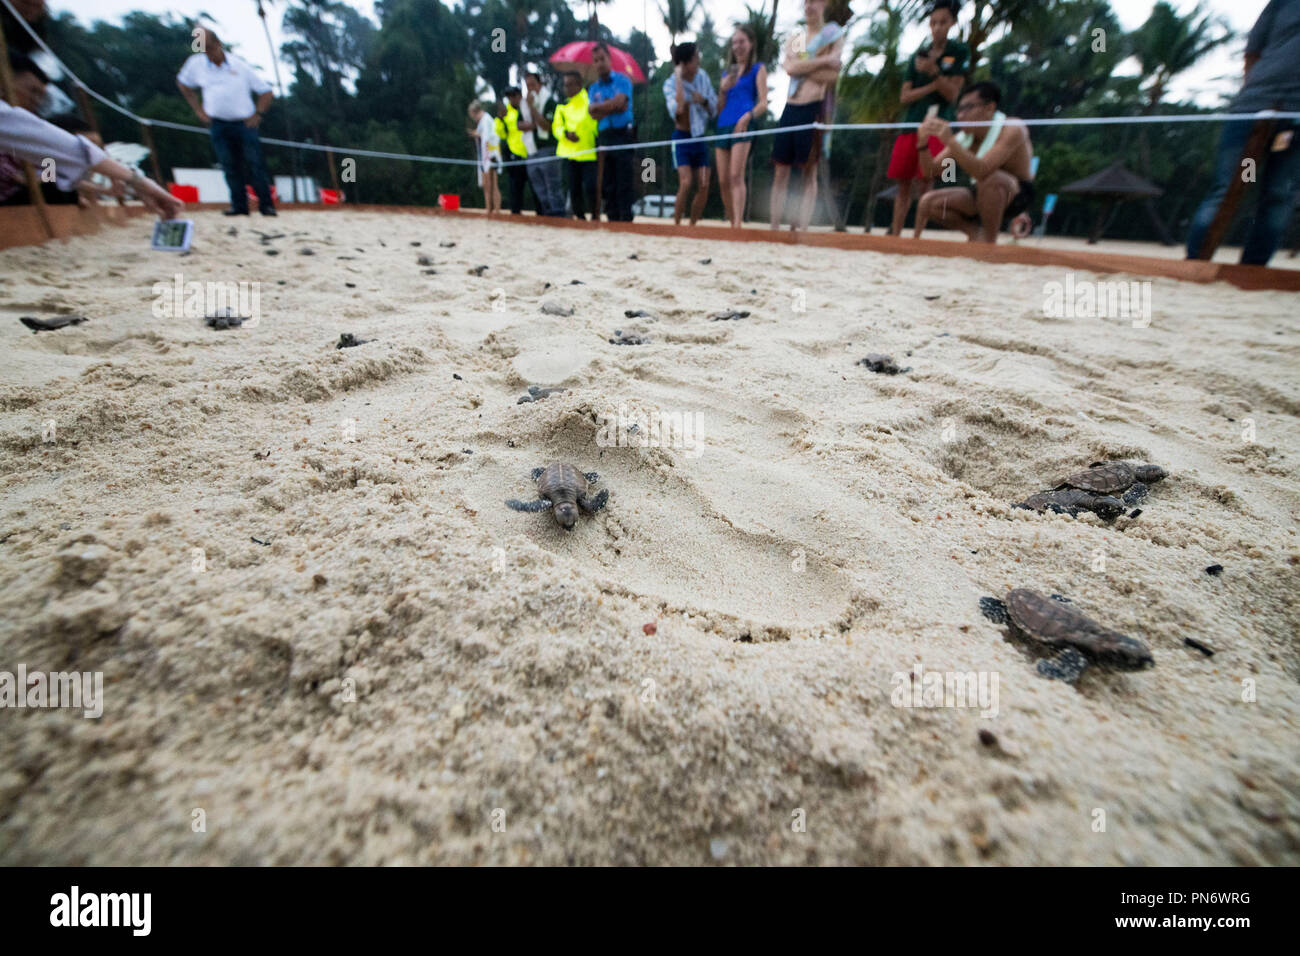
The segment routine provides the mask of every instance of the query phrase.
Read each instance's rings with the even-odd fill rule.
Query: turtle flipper
[[[602,489],[599,493],[594,496],[581,495],[577,499],[578,504],[586,513],[593,514],[604,508],[608,500],[609,494],[608,489]]]
[[[1146,499],[1149,489],[1148,485],[1142,482],[1135,482],[1131,487],[1128,492],[1123,495],[1122,499],[1125,504],[1129,506],[1134,506]]]
[[[552,503],[546,499],[540,499],[530,502],[522,502],[516,499],[511,499],[506,501],[506,505],[511,509],[524,512],[538,512],[546,510],[552,507]]]
[[[594,484],[600,480],[599,474],[595,472],[584,473],[584,477],[587,482]]]
[[[541,477],[545,470],[544,466],[532,469],[530,476],[533,481],[537,481]]]
[[[1049,679],[1062,680],[1070,684],[1075,683],[1090,664],[1086,656],[1079,651],[1071,647],[1067,647],[1052,657],[1041,659],[1037,662],[1036,669],[1038,674]]]
[[[993,623],[1001,625],[1008,623],[1008,612],[1005,602],[990,596],[980,597],[979,604],[981,613]]]

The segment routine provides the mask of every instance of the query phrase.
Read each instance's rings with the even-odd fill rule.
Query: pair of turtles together
[[[557,523],[567,531],[574,527],[580,512],[594,514],[607,504],[609,493],[607,488],[592,496],[590,486],[600,480],[596,472],[584,473],[571,465],[559,462],[554,462],[543,468],[536,468],[531,473],[532,479],[537,482],[538,499],[526,503],[513,498],[505,502],[507,506],[517,511],[538,512],[550,509]]]
[[[1115,519],[1129,507],[1135,506],[1147,496],[1148,485],[1168,477],[1165,470],[1154,464],[1136,464],[1124,461],[1110,461],[1092,463],[1087,470],[1066,477],[1055,488],[1032,495],[1013,507],[1037,511],[1050,510],[1075,516],[1081,511],[1090,511],[1107,521]]]

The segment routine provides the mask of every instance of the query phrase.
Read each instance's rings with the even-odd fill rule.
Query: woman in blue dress
[[[721,135],[746,133],[767,110],[767,70],[761,62],[756,62],[756,41],[754,33],[748,26],[738,25],[731,40],[728,68],[720,84],[718,103],[717,133]],[[752,134],[725,140],[717,140],[716,161],[718,180],[727,218],[733,228],[741,228],[746,204],[745,171],[751,148]]]

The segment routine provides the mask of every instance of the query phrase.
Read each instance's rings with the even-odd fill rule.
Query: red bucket
[[[460,206],[459,196],[456,194],[440,194],[438,197],[439,206],[446,211],[455,211],[459,210]]]

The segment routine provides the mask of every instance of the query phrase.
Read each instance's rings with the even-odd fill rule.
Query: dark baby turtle
[[[1062,649],[1055,657],[1038,661],[1037,670],[1041,675],[1074,683],[1092,660],[1125,670],[1141,669],[1155,665],[1150,650],[1142,642],[1101,625],[1069,606],[1068,600],[1056,594],[1049,598],[1031,589],[1019,588],[1008,592],[1005,602],[991,597],[980,598],[980,608],[983,615],[996,623],[1007,624],[1014,638]]]
[[[890,355],[878,353],[873,353],[860,360],[856,364],[867,367],[870,371],[882,374],[895,375],[911,371],[910,367],[900,368]]]
[[[1135,464],[1124,461],[1093,462],[1087,470],[1068,476],[1058,484],[1057,490],[1076,489],[1102,495],[1118,495],[1123,493],[1123,501],[1128,505],[1135,505],[1146,496],[1149,484],[1162,480],[1168,475],[1165,470],[1153,464]]]
[[[84,316],[62,316],[49,319],[43,319],[26,316],[21,316],[20,321],[35,333],[43,331],[53,331],[88,321]]]
[[[561,393],[567,390],[563,387],[542,387],[530,385],[527,390],[527,394],[523,395],[517,400],[517,404],[527,403],[544,400],[553,394]]]
[[[237,315],[232,308],[227,307],[218,311],[214,314],[205,316],[204,323],[209,327],[216,330],[225,330],[239,327],[250,318]]]
[[[552,509],[556,521],[567,530],[572,530],[580,510],[592,515],[606,505],[609,493],[606,489],[593,496],[589,496],[589,485],[599,481],[598,473],[583,473],[571,465],[554,462],[543,468],[534,469],[530,476],[537,482],[539,499],[527,503],[512,499],[505,503],[514,510],[532,512]]]
[[[1125,502],[1111,495],[1102,495],[1078,489],[1070,488],[1058,490],[1039,492],[1012,507],[1040,512],[1048,510],[1074,517],[1081,511],[1090,511],[1107,521],[1117,518],[1126,510]]]
[[[649,344],[652,340],[647,336],[636,334],[626,333],[620,329],[615,329],[615,337],[608,339],[609,344],[631,346]]]

